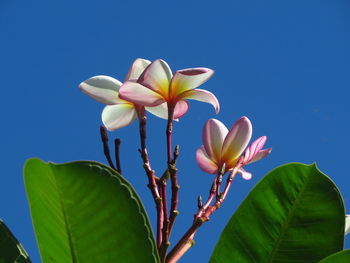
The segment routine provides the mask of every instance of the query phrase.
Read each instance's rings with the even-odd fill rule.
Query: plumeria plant
[[[219,114],[220,106],[215,94],[197,87],[210,79],[214,71],[208,68],[194,68],[179,70],[173,74],[165,60],[158,59],[153,62],[139,58],[133,62],[123,83],[113,77],[101,75],[92,77],[80,83],[79,88],[85,94],[106,105],[102,113],[102,124],[100,131],[104,153],[109,165],[91,161],[80,161],[62,164],[46,163],[38,159],[28,159],[24,169],[24,179],[34,226],[43,263],[56,262],[63,263],[118,262],[177,263],[193,245],[197,231],[225,202],[234,179],[237,175],[248,181],[253,175],[244,169],[247,165],[265,158],[271,153],[272,148],[263,148],[268,138],[263,136],[250,143],[252,136],[252,125],[247,116],[240,117],[229,129],[217,119],[210,119],[204,123],[202,138],[203,143],[195,153],[200,170],[213,176],[212,184],[208,186],[208,196],[205,200],[199,195],[197,202],[198,206],[193,219],[189,219],[189,227],[179,240],[172,240],[171,235],[179,210],[179,180],[186,185],[186,179],[181,175],[187,171],[178,171],[179,145],[173,146],[173,122],[178,120],[189,111],[189,99],[210,103]],[[266,175],[253,189],[234,214],[223,231],[208,262],[215,263],[237,262],[241,263],[256,262],[320,262],[324,263],[350,262],[350,250],[343,250],[344,236],[350,230],[350,218],[345,216],[343,200],[337,186],[313,164],[292,163],[278,167]],[[121,140],[115,138],[115,162],[110,154],[108,132],[115,131],[132,123],[136,118],[139,123],[140,145],[139,151],[141,162],[156,209],[156,229],[152,230],[147,214],[140,199],[132,186],[122,175],[119,152]],[[152,167],[146,140],[147,112],[166,120],[166,170],[159,173]],[[30,262],[30,258],[4,223],[0,221],[0,262]],[[168,184],[170,189],[171,196],[167,196]]]

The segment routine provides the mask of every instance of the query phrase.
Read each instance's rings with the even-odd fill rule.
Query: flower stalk
[[[103,145],[103,151],[106,158],[109,164],[112,169],[116,170],[116,169],[111,158],[110,153],[109,147],[108,144],[108,137],[106,128],[102,125],[100,127],[100,134]]]
[[[143,161],[143,167],[147,176],[148,180],[148,187],[151,192],[156,206],[157,216],[157,246],[159,250],[162,242],[162,230],[164,218],[163,205],[162,198],[158,189],[157,182],[158,180],[155,175],[155,171],[151,167],[148,154],[146,147],[146,115],[144,110],[142,111],[138,111],[139,115],[139,125],[140,139],[141,149],[139,149],[140,154]]]
[[[218,209],[224,201],[227,195],[228,189],[229,191],[234,176],[237,172],[240,167],[239,166],[235,167],[229,175],[226,184],[225,189],[223,193],[219,192],[218,188],[220,188],[219,183],[221,184],[220,179],[222,180],[223,174],[225,170],[225,166],[219,171],[212,184],[212,186],[209,192],[209,196],[206,203],[199,208],[198,211],[194,217],[194,220],[191,226],[183,236],[169,253],[167,257],[166,263],[174,263],[193,245],[194,241],[194,237],[196,232],[205,222],[209,221],[210,216]],[[215,198],[216,196],[216,202],[212,205],[210,205]],[[226,192],[226,195],[223,194]]]
[[[117,137],[114,141],[115,147],[115,157],[116,165],[116,169],[121,176],[122,173],[120,158],[120,148],[121,140],[118,138]]]

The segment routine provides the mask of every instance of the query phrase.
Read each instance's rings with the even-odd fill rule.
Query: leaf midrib
[[[270,263],[274,261],[273,260],[275,256],[282,241],[282,237],[287,231],[289,227],[289,224],[293,216],[295,211],[299,204],[301,199],[301,197],[304,193],[307,185],[309,183],[310,177],[311,176],[307,176],[307,178],[301,190],[297,196],[293,205],[289,212],[286,220],[285,221],[286,223],[282,225],[280,233],[278,236],[277,241],[274,243],[276,244],[271,252],[269,257],[266,263]]]
[[[58,193],[59,197],[59,202],[61,206],[63,215],[64,223],[68,239],[69,247],[72,260],[72,263],[78,263],[74,248],[70,225],[69,225],[65,207],[63,195],[61,190],[60,189],[59,184],[54,171],[51,166],[51,163],[50,165],[50,169],[54,178],[54,183]]]

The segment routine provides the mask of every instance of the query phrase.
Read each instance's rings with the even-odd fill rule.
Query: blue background
[[[225,203],[200,230],[196,236],[196,244],[180,262],[207,262],[223,228],[236,208],[261,177],[276,166],[289,162],[317,163],[320,169],[334,180],[342,192],[346,205],[349,210],[349,126],[350,14],[350,2],[345,0],[273,1],[119,1],[31,1],[3,0],[0,4],[0,20],[1,128],[1,160],[0,215],[25,247],[34,262],[40,262],[23,184],[22,168],[26,158],[39,157],[47,161],[62,162],[81,159],[105,161],[99,136],[100,116],[103,106],[81,93],[77,87],[80,82],[95,75],[104,74],[123,80],[132,61],[139,56],[151,60],[162,58],[168,62],[173,70],[200,66],[212,68],[217,73],[202,87],[216,94],[221,104],[221,112],[217,117],[210,105],[194,101],[190,102],[190,110],[175,126],[174,142],[182,145],[179,162],[180,210],[172,239],[174,243],[189,226],[196,208],[196,199],[199,194],[206,196],[213,176],[202,173],[195,162],[195,151],[201,144],[202,126],[208,118],[217,118],[229,126],[242,115],[250,117],[254,128],[253,138],[268,135],[267,146],[273,147],[273,152],[268,158],[246,168],[254,174],[252,181],[236,180]],[[154,207],[139,160],[137,122],[110,135],[111,139],[119,136],[122,140],[122,164],[125,176],[139,192],[154,224]],[[150,116],[148,130],[148,143],[153,165],[160,172],[165,169],[165,121]]]

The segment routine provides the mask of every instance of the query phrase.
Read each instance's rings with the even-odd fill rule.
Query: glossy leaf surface
[[[121,262],[130,263],[149,262],[159,262],[155,243],[147,215],[139,198],[130,184],[113,170],[97,162],[81,161],[63,164],[45,163],[38,159],[31,159],[26,163],[24,171],[25,184],[34,226],[43,262],[76,263],[100,263]]]
[[[213,252],[210,262],[215,263],[237,262],[242,263],[268,263],[273,262],[284,263],[309,263],[316,262],[338,251],[343,249],[345,215],[343,202],[340,194],[336,186],[329,178],[319,171],[315,165],[308,165],[293,163],[276,168],[265,176],[249,194],[226,226]]]

